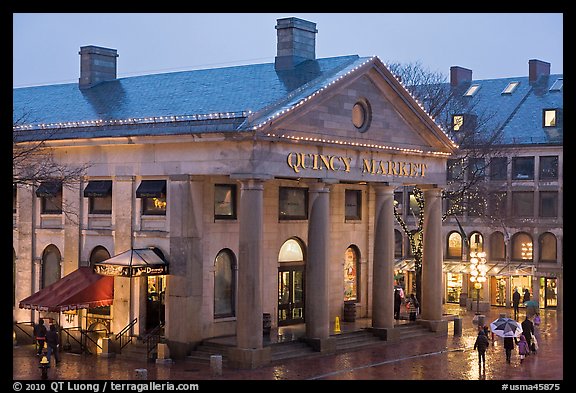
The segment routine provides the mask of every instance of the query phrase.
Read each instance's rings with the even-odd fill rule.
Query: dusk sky
[[[362,56],[378,56],[382,61],[406,63],[418,61],[431,71],[440,72],[448,76],[450,67],[456,65],[473,70],[473,79],[484,79],[527,76],[529,59],[538,59],[551,63],[551,74],[563,73],[563,14],[559,13],[398,13],[394,14],[370,13],[144,13],[138,14],[86,13],[15,13],[13,17],[13,87],[78,82],[80,58],[78,53],[81,46],[92,45],[118,49],[118,78],[147,74],[273,62],[276,55],[276,19],[288,17],[296,17],[317,23],[316,58],[356,54]]]

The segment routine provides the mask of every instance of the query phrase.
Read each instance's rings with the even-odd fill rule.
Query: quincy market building
[[[237,343],[229,358],[233,364],[252,367],[266,362],[271,354],[263,344],[263,313],[272,315],[272,327],[305,322],[307,340],[321,351],[331,349],[330,331],[336,316],[342,317],[345,299],[355,298],[357,316],[372,318],[373,331],[393,340],[394,236],[394,187],[420,185],[426,197],[421,319],[434,331],[446,331],[447,324],[443,319],[441,189],[446,182],[446,162],[457,147],[377,57],[349,56],[315,59],[316,24],[294,18],[277,20],[278,47],[275,63],[116,78],[117,51],[94,46],[82,47],[80,83],[14,89],[15,118],[27,113],[28,122],[14,126],[14,135],[24,146],[46,136],[56,160],[64,164],[89,163],[82,184],[61,186],[48,182],[35,189],[20,187],[15,191],[14,240],[15,287],[14,320],[26,322],[51,313],[35,307],[20,308],[18,302],[83,266],[91,266],[128,250],[152,248],[169,265],[156,276],[114,277],[113,300],[106,315],[96,318],[92,308],[70,307],[66,319],[58,319],[63,326],[78,324],[84,317],[102,321],[108,332],[117,333],[137,317],[134,334],[142,334],[150,327],[164,322],[164,335],[173,357],[183,357],[205,338],[236,334]],[[53,207],[55,201],[76,210],[79,219],[74,220]],[[162,313],[150,313],[152,306],[162,306]]]

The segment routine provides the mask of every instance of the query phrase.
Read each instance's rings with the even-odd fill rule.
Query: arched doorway
[[[279,264],[278,273],[278,326],[283,326],[300,323],[304,323],[305,313],[305,260],[302,242],[298,239],[292,238],[286,241],[280,249],[278,260]]]

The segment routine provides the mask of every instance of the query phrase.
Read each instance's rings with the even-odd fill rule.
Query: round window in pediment
[[[363,132],[367,131],[370,125],[371,117],[371,109],[369,104],[367,100],[361,99],[356,102],[353,106],[352,111],[352,122],[355,127],[359,132]]]

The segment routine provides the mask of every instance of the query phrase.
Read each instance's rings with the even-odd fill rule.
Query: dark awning
[[[94,180],[90,181],[84,190],[84,197],[105,197],[112,194],[112,180]]]
[[[58,195],[61,191],[62,185],[62,181],[43,181],[39,186],[36,191],[36,195],[39,197],[53,197]]]
[[[30,296],[20,301],[19,308],[31,309],[48,312],[59,312],[78,309],[106,306],[113,304],[113,295],[114,281],[113,277],[106,277],[94,273],[91,267],[81,267],[52,284],[44,288]]]
[[[136,198],[149,198],[153,197],[160,198],[165,196],[166,192],[166,180],[142,180],[139,186],[136,191]]]
[[[168,274],[168,263],[151,248],[146,248],[142,249],[131,249],[126,251],[106,260],[94,264],[94,271],[99,274],[110,276],[135,277],[153,275],[161,275]]]

